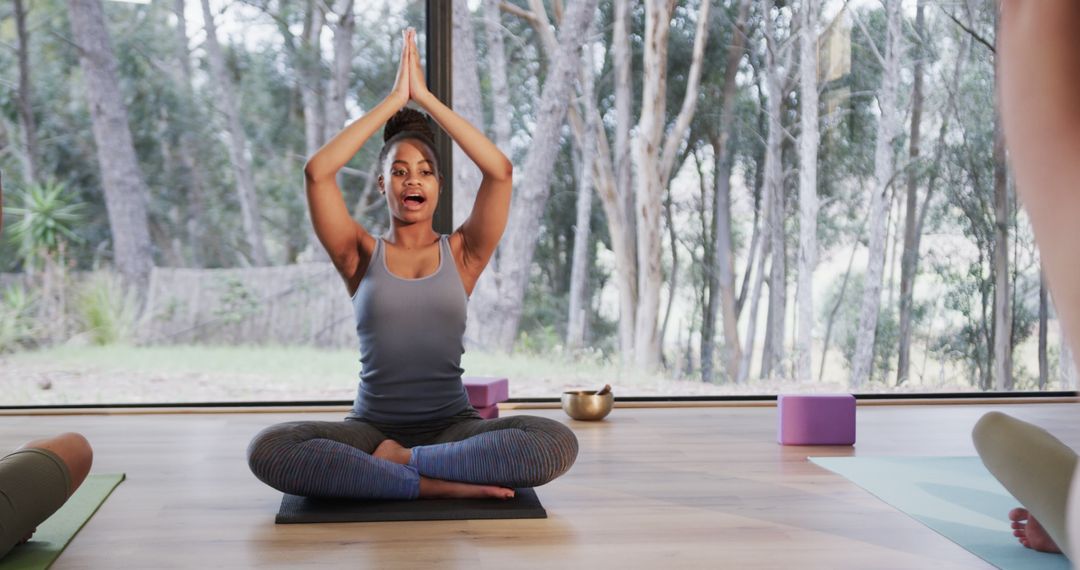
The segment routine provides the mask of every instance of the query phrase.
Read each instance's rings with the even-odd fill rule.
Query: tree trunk
[[[857,240],[853,245],[847,268],[844,274],[843,280],[835,302],[828,316],[823,343],[821,360],[818,377],[819,382],[824,381],[824,374],[831,338],[833,328],[837,314],[845,297],[856,254],[859,248],[859,244]],[[865,226],[865,222],[860,229],[860,233]]]
[[[323,79],[321,71],[321,33],[325,23],[325,15],[321,3],[314,0],[308,0],[306,4],[307,10],[301,44],[298,48],[294,48],[295,65],[301,80],[300,91],[304,117],[306,154],[309,158],[323,145],[326,128],[326,117],[323,93]],[[286,28],[282,33],[288,33]]]
[[[657,333],[660,287],[662,282],[660,219],[662,210],[663,174],[656,153],[662,147],[665,123],[667,75],[667,52],[671,15],[668,3],[662,0],[646,0],[643,63],[641,75],[642,91],[641,108],[633,149],[637,176],[635,188],[636,206],[634,210],[637,233],[637,285],[638,295],[634,335],[634,365],[642,370],[651,371],[658,367],[660,347]]]
[[[734,382],[738,375],[739,363],[741,359],[741,349],[738,332],[738,312],[736,306],[733,249],[731,236],[730,155],[722,150],[728,145],[719,137],[713,141],[715,182],[712,209],[712,222],[713,232],[712,251],[704,254],[712,257],[706,264],[709,271],[708,296],[703,317],[701,345],[701,358],[702,380],[706,382],[714,382],[713,355],[715,344],[715,326],[718,317],[722,317],[724,345],[722,356],[727,381]],[[751,251],[748,272],[753,260]]]
[[[356,27],[354,11],[354,0],[337,0],[332,7],[337,20],[332,27],[333,35],[334,60],[326,111],[324,140],[329,140],[344,128],[347,119],[346,102],[350,85],[352,61],[354,52],[353,39]]]
[[[786,325],[786,235],[784,231],[784,216],[786,209],[782,186],[770,192],[770,213],[771,217],[768,221],[769,241],[772,254],[768,280],[769,292],[769,302],[767,310],[765,339],[763,344],[761,378],[783,377],[785,373],[783,363],[785,357],[784,336]]]
[[[749,11],[749,0],[740,0],[737,17],[733,25],[731,44],[728,48],[721,96],[720,123],[712,143],[714,154],[714,177],[712,251],[706,252],[708,273],[707,302],[703,318],[700,353],[702,381],[714,382],[713,368],[716,322],[721,312],[724,331],[724,360],[728,381],[734,381],[737,376],[741,353],[737,325],[738,316],[735,305],[734,259],[731,235],[731,161],[729,145],[733,128],[737,71],[744,52],[746,36],[745,32]]]
[[[101,0],[68,0],[72,37],[79,49],[79,56],[101,174],[112,239],[115,264],[127,281],[136,287],[141,297],[146,289],[153,260],[147,213],[148,191],[136,156],[129,125],[125,96],[121,93],[116,59],[110,43]]]
[[[980,307],[981,311],[979,324],[988,353],[988,357],[992,359],[993,355],[992,349],[996,346],[994,337],[995,331],[993,320],[993,300],[989,298],[994,292],[987,287],[980,287]],[[981,359],[977,360],[980,377],[979,388],[985,391],[993,389],[993,363]],[[984,252],[980,251],[978,265],[981,269],[985,260],[983,256]]]
[[[632,47],[630,37],[631,16],[629,0],[614,0],[612,50],[615,79],[614,91],[615,101],[614,148],[613,162],[614,172],[614,203],[604,202],[617,262],[616,277],[620,300],[620,312],[618,324],[621,360],[624,365],[631,363],[634,352],[634,329],[636,320],[638,291],[637,277],[638,269],[636,255],[637,247],[637,234],[635,226],[635,195],[632,189],[632,167],[630,153],[630,130],[632,126]]]
[[[902,246],[902,235],[901,226],[903,212],[900,207],[902,198],[899,191],[894,191],[891,195],[892,203],[889,207],[889,215],[886,227],[886,266],[889,270],[883,286],[886,291],[886,298],[884,306],[889,309],[894,306],[896,291],[897,252]]]
[[[756,338],[756,333],[759,309],[759,304],[766,266],[770,254],[771,240],[762,240],[762,250],[758,262],[750,297],[750,305],[746,330],[745,345],[739,365],[739,369],[736,379],[736,384],[743,384],[748,380]],[[769,207],[766,202],[763,206],[766,210],[765,217],[770,215],[768,211]],[[751,271],[748,266],[747,271]]]
[[[995,391],[1008,391],[1013,389],[1012,366],[1012,320],[1010,304],[1009,246],[1010,201],[1008,195],[1008,178],[1004,138],[1000,120],[996,118],[994,132],[994,191],[995,239],[993,261],[993,272],[995,280],[993,313],[994,339],[993,374]]]
[[[858,388],[864,385],[870,378],[873,366],[873,355],[879,311],[884,264],[885,228],[891,203],[888,194],[895,170],[893,142],[900,129],[901,115],[897,100],[902,52],[901,10],[899,0],[886,0],[887,29],[886,50],[881,86],[878,93],[879,106],[881,111],[877,129],[877,138],[875,146],[875,183],[869,200],[869,217],[868,266],[865,275],[850,382],[853,387]]]
[[[1049,374],[1048,351],[1048,295],[1044,275],[1040,270],[1039,292],[1038,333],[1038,363],[1039,367],[1038,384],[1038,388],[1041,392],[1047,389]]]
[[[206,47],[213,80],[219,93],[219,103],[224,114],[227,126],[230,160],[237,187],[237,196],[240,206],[245,239],[248,245],[252,264],[259,266],[266,265],[268,261],[263,236],[260,209],[248,154],[247,143],[240,117],[234,86],[226,68],[224,55],[217,38],[217,32],[208,0],[201,0],[206,29]]]
[[[188,212],[185,228],[191,253],[191,264],[197,267],[204,266],[207,233],[205,227],[207,216],[205,201],[206,188],[205,171],[198,154],[198,148],[192,136],[192,121],[200,114],[197,107],[192,79],[192,70],[188,45],[189,39],[187,33],[185,0],[174,0],[174,11],[177,17],[176,38],[177,81],[184,100],[184,106],[190,111],[185,113],[187,122],[180,130],[178,153],[186,184]]]
[[[701,2],[685,98],[673,126],[665,134],[668,49],[673,3],[666,0],[646,0],[641,109],[634,145],[635,163],[637,170],[635,210],[638,240],[637,257],[638,279],[638,300],[635,318],[634,345],[634,363],[640,370],[653,371],[659,366],[660,344],[658,321],[662,274],[660,265],[662,248],[661,217],[663,198],[679,150],[696,109],[701,72],[709,28],[708,23],[711,2]]]
[[[480,86],[475,38],[471,14],[466,0],[453,0],[453,31],[454,43],[452,53],[452,63],[454,71],[453,90],[453,108],[458,114],[481,131],[485,130]],[[454,203],[453,224],[455,228],[459,227],[468,216],[472,209],[482,177],[478,168],[456,143],[453,146]],[[495,115],[509,112],[509,109],[496,109]]]
[[[907,381],[910,368],[910,352],[914,280],[917,267],[916,232],[916,220],[918,204],[919,161],[921,137],[921,122],[923,102],[924,57],[920,55],[915,62],[909,149],[909,165],[908,170],[904,233],[904,246],[901,264],[898,364],[896,385],[900,386]],[[919,44],[924,44],[925,22],[924,10],[925,0],[919,0],[917,5],[915,31]]]
[[[664,202],[665,224],[667,228],[672,261],[668,277],[668,297],[661,325],[658,334],[660,342],[660,363],[667,368],[667,363],[663,348],[663,344],[666,334],[678,287],[679,264],[678,247],[678,240],[674,223],[672,208],[672,199],[669,192]],[[691,352],[689,340],[691,335],[687,334],[687,355]],[[689,372],[692,368],[688,361],[686,369]]]
[[[605,131],[604,122],[594,101],[587,99],[585,113],[594,125],[597,150],[594,154],[593,181],[604,212],[615,260],[614,278],[619,300],[618,332],[621,362],[625,365],[632,361],[634,323],[637,299],[637,283],[636,236],[633,232],[634,218],[629,206],[633,201],[633,189],[629,186],[618,186],[615,166],[615,159]],[[625,123],[612,126],[617,139],[629,132],[630,124]],[[632,86],[628,84],[614,86],[618,94],[625,90],[628,94]],[[570,113],[571,123],[574,124],[574,114]],[[590,67],[588,73],[595,73]]]
[[[591,113],[586,112],[583,139],[579,146],[580,166],[573,248],[569,297],[569,309],[566,340],[567,346],[572,350],[580,350],[584,345],[588,314],[587,291],[588,277],[590,266],[589,254],[590,224],[592,209],[592,173],[596,140],[596,126]],[[583,76],[581,97],[591,103],[595,98],[594,88],[593,55],[591,46],[585,46],[582,65],[587,68]]]
[[[782,123],[784,76],[788,71],[780,68],[783,64],[778,58],[780,47],[776,37],[771,15],[773,3],[769,0],[765,4],[765,31],[767,44],[765,73],[767,129],[764,174],[763,199],[768,205],[765,225],[772,260],[769,272],[769,301],[766,323],[766,332],[762,355],[761,378],[771,378],[776,374],[783,375],[785,317],[786,313],[786,265],[785,204],[782,157],[783,127]]]
[[[467,2],[454,0],[453,12],[455,44],[452,56],[454,65],[453,106],[456,111],[480,129],[484,128],[475,40]],[[468,310],[466,337],[473,346],[487,350],[498,349],[509,350],[513,342],[512,337],[509,345],[500,344],[499,335],[500,329],[494,325],[500,321],[503,303],[502,250],[501,246],[494,254],[475,286]],[[480,172],[472,161],[454,143],[454,223],[456,228],[467,218],[475,201],[480,179]],[[505,64],[499,67],[493,61],[505,61],[504,53],[489,42],[488,49],[488,66],[492,84],[508,85]],[[494,116],[508,116],[510,107],[508,90],[493,97]],[[496,137],[496,143],[504,153],[510,154],[509,140],[500,142]],[[519,175],[514,178],[520,183]],[[487,41],[493,41],[489,34]]]
[[[816,0],[804,0],[801,12],[799,79],[800,91],[801,129],[799,141],[799,247],[797,301],[797,335],[795,355],[795,379],[802,381],[812,380],[812,355],[814,315],[813,274],[817,264],[817,223],[818,207],[817,184],[817,159],[820,134],[818,124],[818,87],[817,80],[818,58],[817,50],[818,38],[817,28],[819,19]]]
[[[38,157],[37,126],[33,112],[33,87],[31,78],[29,58],[30,40],[26,25],[26,11],[21,0],[14,0],[14,7],[18,46],[17,50],[19,78],[17,102],[17,110],[24,137],[25,150],[23,154],[24,160],[24,176],[27,183],[32,184],[38,184],[41,180],[37,161]]]
[[[303,115],[305,140],[305,156],[312,157],[326,140],[327,122],[325,93],[322,69],[321,33],[325,23],[324,3],[313,0],[307,0],[304,4],[305,14],[303,31],[298,46],[291,31],[284,25],[280,16],[276,16],[281,34],[285,39],[286,50],[298,77],[298,87]],[[305,236],[306,241],[298,257],[305,260],[328,259],[328,255],[317,239],[313,223],[307,222]],[[303,186],[297,185],[304,211],[304,220],[311,220],[310,210]]]
[[[930,175],[927,181],[925,195],[917,212],[911,210],[912,186],[916,181],[917,156],[913,156],[908,179],[907,212],[905,223],[904,252],[902,256],[899,355],[897,385],[903,385],[910,373],[910,347],[913,324],[912,319],[914,285],[918,274],[919,256],[922,232],[939,176],[939,167],[944,157],[945,141],[954,112],[953,108],[970,40],[962,42],[956,58],[946,104],[941,111],[942,116],[932,161],[929,168]],[[921,128],[917,128],[916,113],[921,117],[923,97],[921,87],[923,75],[921,58],[916,64],[916,90],[913,95],[912,139],[921,141]],[[906,226],[909,219],[914,224],[910,229]]]
[[[1075,390],[1080,379],[1078,372],[1080,365],[1074,357],[1070,347],[1069,340],[1064,336],[1066,335],[1059,316],[1059,379],[1062,390]]]
[[[499,6],[500,0],[483,0],[484,18],[487,46],[486,61],[490,76],[493,110],[493,122],[494,142],[505,154],[511,154],[511,107],[506,68],[506,60]],[[591,68],[587,72],[592,73]]]
[[[499,254],[499,295],[490,308],[491,319],[488,324],[494,348],[504,351],[511,350],[517,333],[542,214],[550,189],[549,183],[553,165],[559,150],[562,126],[572,93],[573,81],[580,59],[580,51],[586,36],[586,31],[594,15],[597,0],[584,0],[571,4],[565,14],[559,31],[558,52],[550,67],[537,108],[537,122],[522,174],[516,177],[520,182],[515,190],[506,234],[503,239]]]
[[[739,293],[735,305],[735,312],[736,320],[740,318],[748,295],[750,282],[753,271],[752,271],[755,261],[761,250],[761,227],[762,223],[761,214],[761,207],[756,205],[754,211],[749,249],[746,264],[742,276],[741,284],[739,288]],[[760,195],[761,185],[755,182],[757,188],[756,193]],[[760,204],[760,200],[755,200],[756,204]]]

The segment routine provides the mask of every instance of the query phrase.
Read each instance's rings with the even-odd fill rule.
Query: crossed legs
[[[541,485],[564,473],[577,457],[577,442],[572,432],[560,423],[543,418],[518,416],[496,420],[468,420],[457,423],[437,434],[431,444],[405,448],[370,424],[358,421],[330,422],[290,422],[269,427],[256,436],[248,448],[249,465],[258,479],[283,492],[305,496],[396,499],[413,499],[425,497],[467,497],[508,498],[513,496],[512,487]]]

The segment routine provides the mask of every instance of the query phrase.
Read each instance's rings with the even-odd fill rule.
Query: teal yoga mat
[[[28,570],[47,569],[59,556],[70,541],[93,515],[121,481],[125,478],[125,474],[96,474],[87,476],[83,483],[61,508],[38,527],[30,542],[16,547],[0,561],[0,570]]]
[[[1070,569],[1069,561],[1062,555],[1037,552],[1023,547],[1013,535],[1006,513],[1019,504],[986,469],[978,457],[809,457],[811,461],[847,478],[883,501],[903,512],[991,564],[1003,569]]]

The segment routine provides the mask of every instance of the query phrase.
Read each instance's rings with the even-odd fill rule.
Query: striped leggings
[[[572,431],[557,421],[535,416],[514,416],[489,420],[482,420],[469,409],[470,413],[426,426],[407,426],[403,429],[351,419],[339,422],[302,421],[277,424],[262,430],[250,443],[247,453],[250,469],[263,482],[284,493],[313,497],[369,499],[415,499],[419,496],[420,477],[514,488],[538,486],[547,483],[566,472],[577,458],[578,442]],[[370,455],[381,442],[389,438],[413,449],[409,465],[402,465]]]

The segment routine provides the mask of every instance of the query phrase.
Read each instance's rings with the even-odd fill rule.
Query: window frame
[[[449,107],[453,109],[452,92],[452,45],[453,25],[452,21],[453,3],[445,0],[426,0],[425,28],[427,51],[426,65],[427,83],[432,93]],[[441,195],[434,215],[433,224],[435,231],[441,234],[449,234],[453,232],[453,143],[449,136],[439,128],[436,133],[435,139],[436,151],[440,157],[444,178],[441,184]]]
[[[435,96],[453,109],[452,69],[453,3],[443,0],[425,0],[426,70],[428,87]],[[287,400],[283,401],[244,401],[125,403],[12,405],[0,405],[0,411],[13,412],[39,410],[79,410],[136,409],[158,409],[163,411],[180,408],[204,409],[227,408],[245,409],[254,408],[338,407],[352,405],[352,400]],[[1000,401],[1012,400],[1047,401],[1060,401],[1077,397],[1079,391],[1040,391],[867,394],[853,394],[860,401],[920,401],[933,400],[960,403],[965,400]],[[437,130],[435,142],[443,167],[442,193],[435,213],[433,225],[438,233],[448,234],[453,231],[453,142],[443,130]],[[756,395],[674,396],[642,396],[620,397],[620,401],[641,404],[666,402],[672,403],[741,402],[750,405],[777,401],[777,395],[760,394]],[[550,404],[559,402],[557,394],[547,397],[511,398],[507,403],[536,404]]]

